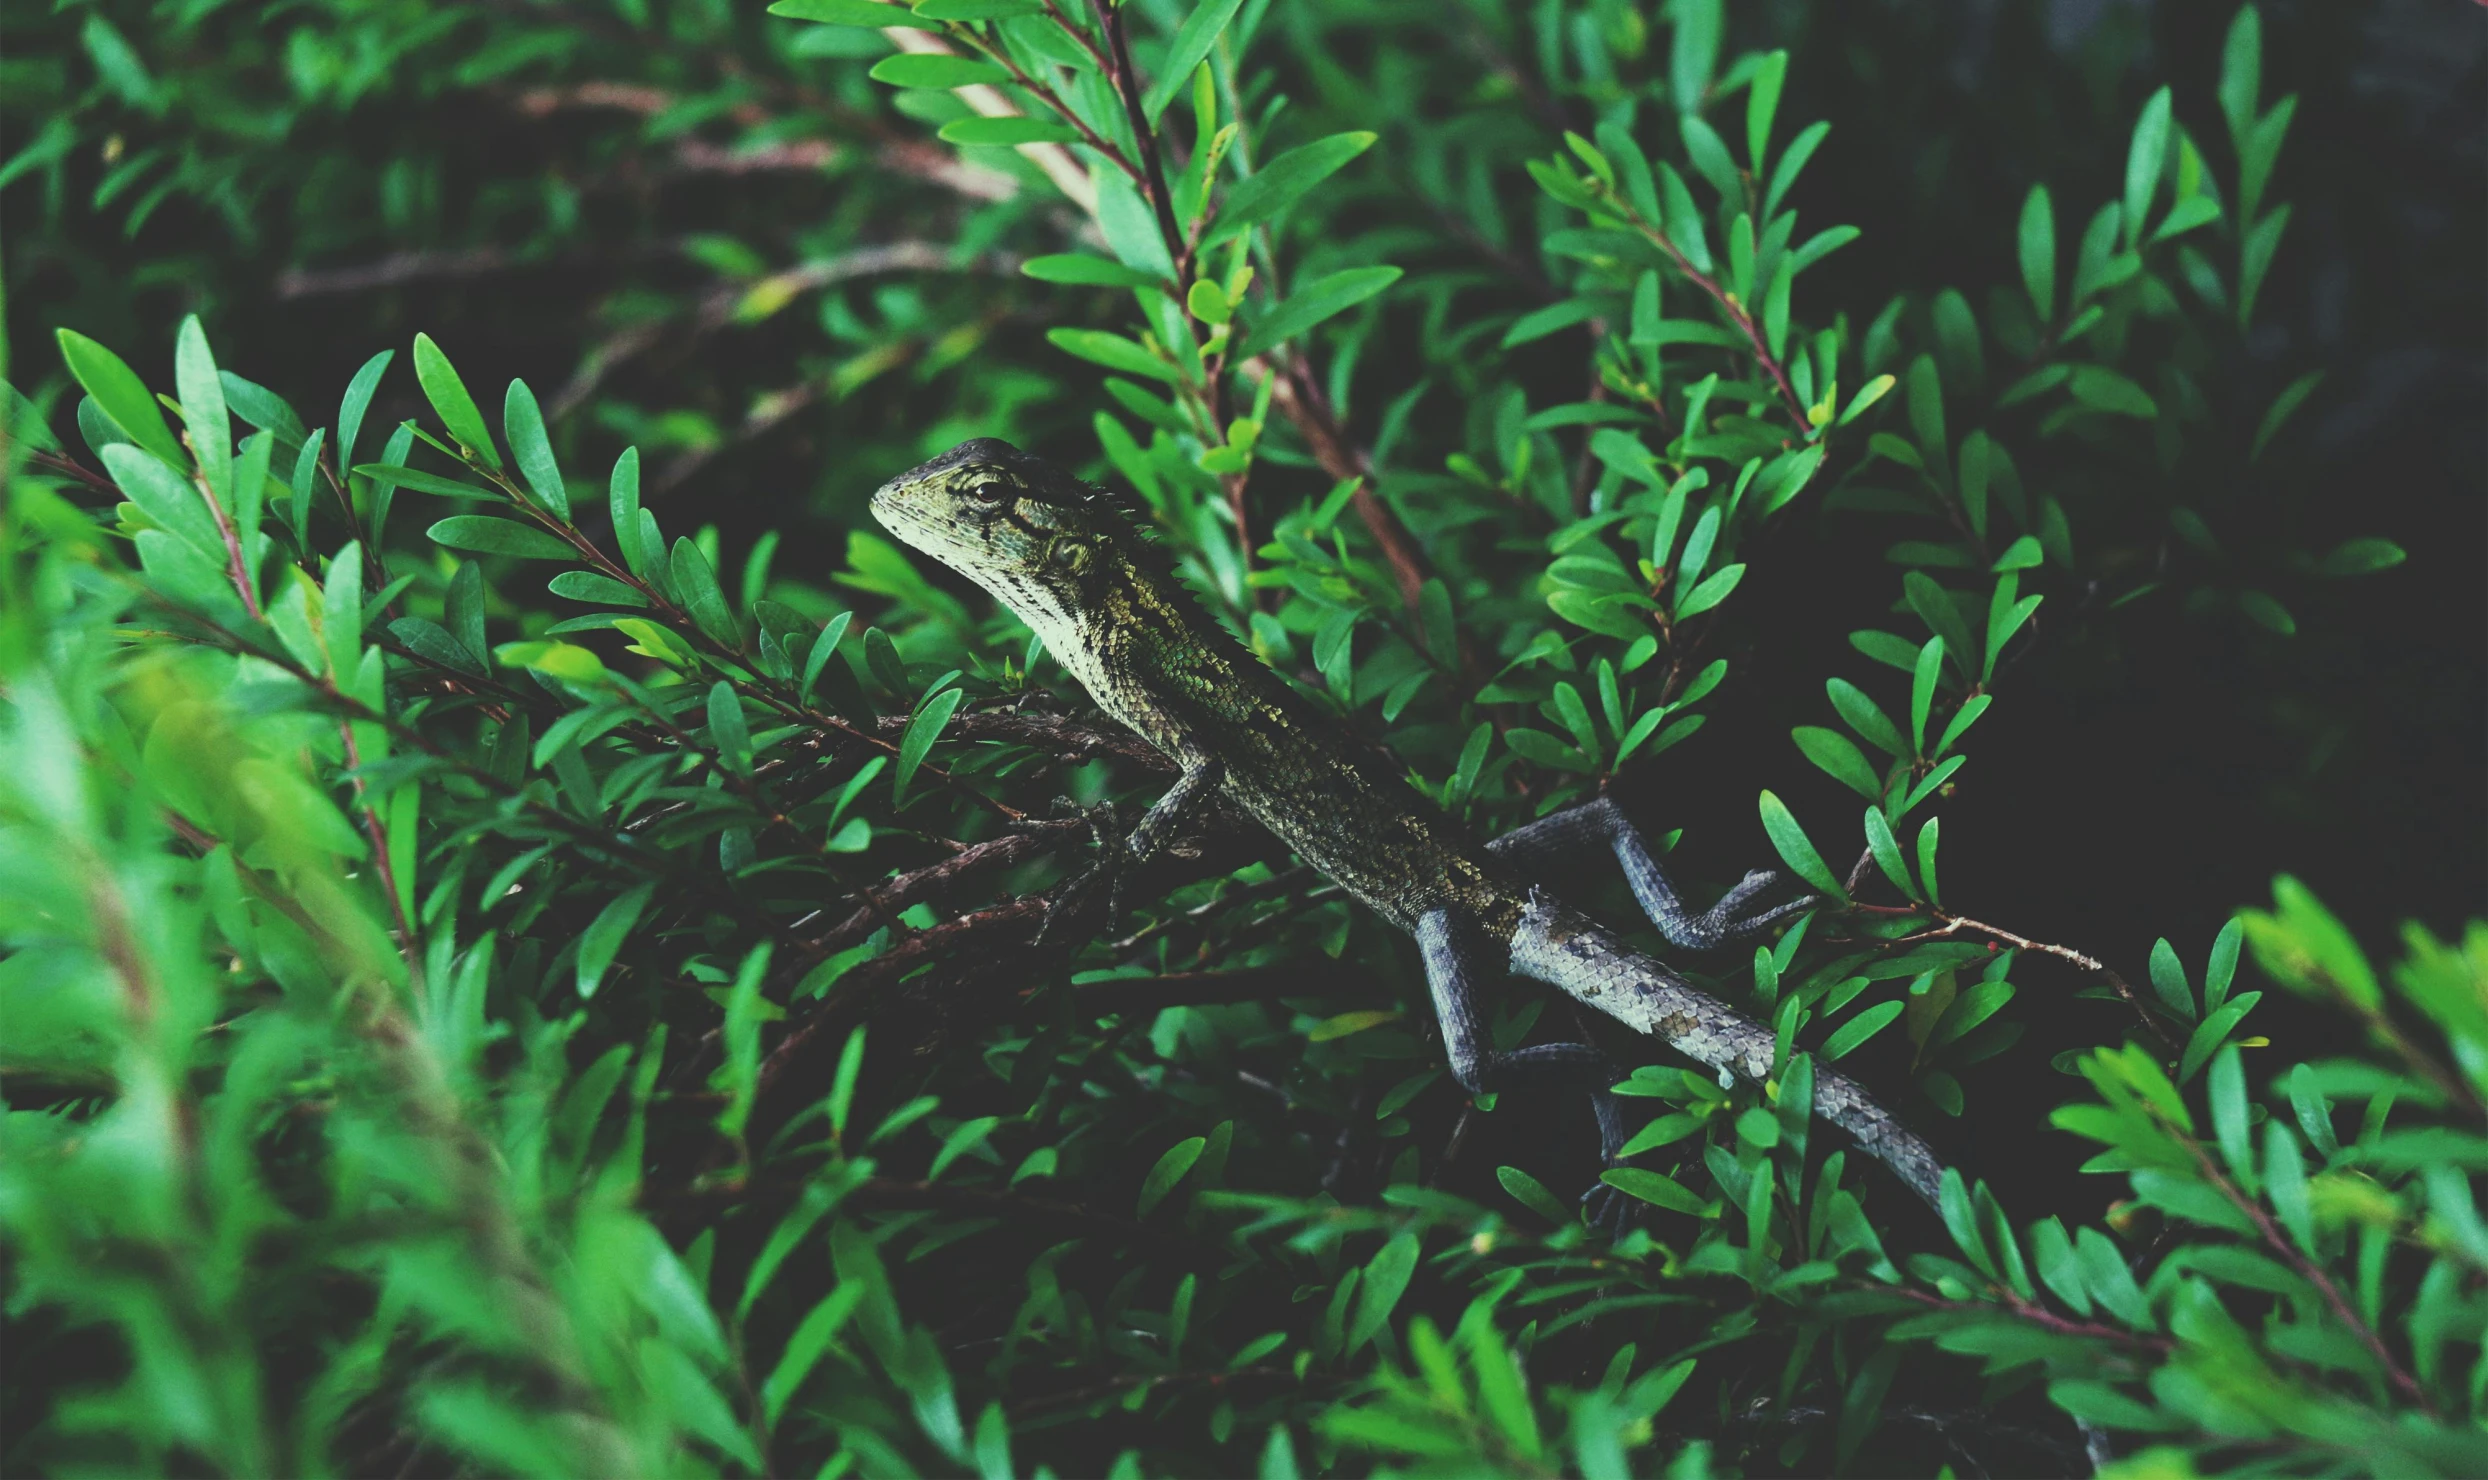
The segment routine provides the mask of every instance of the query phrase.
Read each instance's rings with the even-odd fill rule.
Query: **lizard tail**
[[[1511,972],[1545,982],[1640,1032],[1657,1037],[1694,1060],[1762,1084],[1773,1072],[1776,1041],[1774,1031],[1684,981],[1662,963],[1632,950],[1597,925],[1544,894],[1534,891],[1511,942]],[[1931,1148],[1852,1078],[1817,1065],[1814,1084],[1814,1112],[1846,1133],[1932,1207],[1939,1205],[1944,1166]]]

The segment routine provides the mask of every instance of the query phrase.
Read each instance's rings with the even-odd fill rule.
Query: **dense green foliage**
[[[1963,913],[1979,891],[1938,868],[1944,804],[2014,757],[1973,753],[2041,627],[2081,634],[2147,597],[2277,644],[2317,589],[2403,557],[2256,486],[2258,465],[2287,454],[2321,366],[2264,364],[2246,344],[2292,209],[2272,188],[2296,104],[2264,79],[2257,12],[2238,12],[2216,77],[2171,77],[2114,140],[2110,199],[2037,187],[1988,211],[1994,271],[1884,302],[1814,292],[1861,226],[1811,220],[1806,167],[1822,143],[1780,51],[1735,53],[1717,0],[1531,7],[922,0],[902,31],[876,0],[781,0],[774,12],[445,10],[334,0],[269,31],[238,9],[167,10],[161,53],[98,7],[62,17],[93,77],[0,170],[57,196],[74,150],[108,156],[99,209],[193,212],[197,274],[269,230],[356,243],[439,212],[447,169],[425,143],[320,130],[408,77],[629,119],[580,145],[736,177],[797,160],[832,181],[767,256],[726,230],[671,244],[714,274],[695,291],[616,294],[610,334],[549,397],[418,332],[335,385],[262,386],[211,349],[212,301],[153,375],[65,323],[61,376],[9,395],[0,622],[0,1202],[11,1346],[0,1453],[13,1469],[267,1473],[1055,1473],[2053,1471],[2465,1474],[2487,1466],[2488,925],[2449,944],[2415,926],[2384,969],[2292,878],[2195,954],[2162,943],[2139,978]],[[1484,833],[1673,765],[1754,664],[1748,575],[1811,529],[1880,574],[1871,599],[1798,612],[1850,644],[1757,802],[1752,840],[1836,903],[1696,978],[1780,1031],[1770,1084],[1722,1083],[1611,1037],[1651,1118],[1611,1181],[1650,1211],[1612,1246],[1579,1221],[1579,1107],[1469,1103],[1438,1067],[1414,950],[1243,825],[1212,826],[1123,900],[1034,939],[1053,884],[1089,846],[1056,798],[1145,805],[1171,768],[1095,715],[1019,623],[861,527],[827,560],[684,513],[713,457],[826,399],[850,410],[882,395],[901,413],[825,462],[847,497],[957,437],[1088,425],[1092,471],[1130,484],[1204,599],[1309,696],[1396,751],[1424,789]],[[2063,1086],[2053,1120],[2126,1188],[2115,1209],[2008,1207],[1964,1164],[1932,1216],[1809,1117],[1814,1062],[1837,1058],[1922,1124],[1975,1114],[1962,1071],[2008,1053]],[[461,200],[557,263],[615,210],[554,171]],[[666,334],[785,329],[664,404],[613,387]],[[2027,1041],[2022,978],[2102,998],[2090,1037]],[[2268,980],[2332,1015],[2323,1045],[2249,1035]],[[1515,991],[1495,1035],[1568,1032]],[[1822,772],[1861,813],[1791,810]],[[1562,881],[1624,922],[1611,880]]]

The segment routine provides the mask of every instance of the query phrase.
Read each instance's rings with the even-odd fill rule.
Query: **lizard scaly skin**
[[[1592,1072],[1601,1059],[1580,1044],[1490,1053],[1476,1022],[1473,974],[1492,965],[1546,983],[1705,1064],[1761,1083],[1773,1071],[1774,1033],[1624,943],[1523,876],[1510,844],[1610,842],[1661,929],[1679,943],[1713,945],[1812,904],[1803,900],[1736,921],[1724,915],[1769,880],[1755,875],[1709,916],[1688,916],[1628,822],[1605,801],[1545,820],[1495,844],[1482,844],[1410,784],[1399,766],[1303,699],[1224,630],[1188,590],[1121,500],[1001,441],[976,438],[886,483],[872,498],[873,513],[902,540],[976,581],[1017,613],[1104,710],[1177,762],[1184,774],[1133,831],[1126,850],[1143,863],[1167,843],[1186,811],[1214,791],[1260,822],[1312,866],[1420,942],[1456,1074],[1474,1092],[1523,1069]],[[1943,1171],[1931,1150],[1850,1078],[1817,1066],[1814,1108],[1933,1204]],[[1611,1158],[1620,1138],[1603,1101],[1601,1119]]]

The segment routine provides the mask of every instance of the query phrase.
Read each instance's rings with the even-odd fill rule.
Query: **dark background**
[[[2488,453],[2481,416],[2488,358],[2487,11],[2459,0],[2264,4],[2264,97],[2301,96],[2272,197],[2295,202],[2248,367],[2277,386],[2311,364],[2328,371],[2299,428],[2234,493],[2293,510],[2290,537],[2319,550],[2351,534],[2385,534],[2410,553],[2403,567],[2294,598],[2300,634],[2285,640],[2187,616],[2166,593],[2078,626],[2043,608],[2023,672],[1984,722],[1945,830],[1947,900],[1963,912],[2103,957],[2140,985],[2152,939],[2165,933],[2195,972],[2228,912],[2265,899],[2275,872],[2297,873],[2379,951],[2405,918],[2446,934],[2488,906],[2488,579]],[[151,374],[181,313],[208,311],[224,363],[316,407],[372,349],[426,328],[487,383],[513,373],[557,387],[605,335],[617,294],[688,290],[706,275],[663,244],[685,233],[872,212],[880,187],[802,173],[648,176],[625,162],[581,195],[587,236],[541,257],[477,182],[581,170],[594,131],[572,113],[520,124],[507,107],[454,92],[351,113],[334,126],[377,167],[411,135],[444,160],[452,193],[410,237],[368,217],[319,219],[271,199],[251,241],[178,204],[129,239],[112,219],[40,208],[34,176],[3,192],[12,377],[31,390],[58,371],[49,331],[68,323],[124,349]],[[2010,224],[2030,183],[2047,180],[2061,205],[2116,194],[2132,110],[2164,79],[2198,138],[2223,137],[2210,97],[2230,8],[2192,4],[1790,1],[1738,11],[1733,42],[1790,46],[1789,108],[1838,122],[1801,189],[1811,219],[1858,222],[1866,235],[1819,268],[1818,302],[1875,303],[1891,292],[2012,280]],[[1767,853],[1750,799],[1773,785],[1804,815],[1842,816],[1855,800],[1795,758],[1787,728],[1820,720],[1820,676],[1864,667],[1819,611],[1871,609],[1894,589],[1872,533],[1834,520],[1786,536],[1753,569],[1751,646],[1708,731],[1662,769],[1626,779],[1627,800],[1654,827],[1685,826],[1695,875],[1730,877]],[[787,532],[781,570],[825,573],[866,489],[911,458],[929,424],[980,415],[942,380],[896,376],[723,448],[672,493],[739,546],[764,527]],[[2124,1011],[2072,998],[2078,976],[2046,967],[2024,972],[2031,1036],[1969,1087],[1978,1112],[1949,1139],[2013,1194],[2057,1179],[2081,1153],[2038,1121],[2062,1093],[2041,1045],[2086,1041],[2065,1016]],[[647,403],[732,406],[736,371],[818,352],[811,316],[795,313],[633,360],[609,386]],[[1045,449],[1088,459],[1087,404],[995,411]],[[367,289],[305,293],[289,270],[366,263],[406,250],[435,257]],[[1007,301],[982,354],[1042,357],[1043,309]],[[2274,1037],[2321,1034],[2325,1022],[2270,1001],[2253,1022]],[[11,110],[0,157],[22,148],[39,119]],[[629,429],[614,423],[573,434],[610,455]],[[97,165],[71,166],[71,197],[93,187]],[[375,427],[416,409],[382,402]]]

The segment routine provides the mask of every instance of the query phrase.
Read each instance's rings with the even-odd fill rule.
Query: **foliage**
[[[1929,1467],[1957,1449],[2018,1470],[2126,1453],[2138,1473],[2476,1471],[2488,1244],[2472,1192],[2488,1081],[2488,926],[2449,946],[2415,929],[2387,990],[2350,935],[2294,882],[2220,935],[2198,980],[2163,941],[2144,996],[2095,960],[1962,915],[1939,873],[1940,812],[2044,605],[2079,626],[2164,586],[2206,617],[2289,635],[2291,593],[2398,561],[2382,539],[2306,550],[2237,502],[2316,384],[2234,373],[2290,209],[2269,190],[2294,103],[2264,101],[2255,11],[2232,25],[2208,148],[2161,88],[2139,110],[2116,198],[2063,218],[2044,184],[1996,221],[1996,281],[1873,305],[1819,304],[1798,282],[1858,231],[1796,226],[1823,125],[1784,122],[1785,52],[1729,54],[1717,3],[1460,11],[1486,54],[1538,60],[1492,77],[1397,8],[779,0],[753,72],[649,112],[643,145],[816,69],[816,115],[998,204],[933,216],[941,262],[1016,261],[1062,360],[966,364],[993,326],[974,296],[889,296],[876,323],[825,295],[823,328],[855,353],[805,373],[844,397],[903,363],[960,370],[928,443],[1047,396],[1089,404],[1101,467],[1131,484],[1203,598],[1314,701],[1389,745],[1442,805],[1488,832],[1582,797],[1690,739],[1746,668],[1747,576],[1793,525],[1881,546],[1898,576],[1863,623],[1793,751],[1862,798],[1853,840],[1762,792],[1757,820],[1785,865],[1837,900],[1739,961],[1687,968],[1779,1031],[1778,1072],[1761,1086],[1645,1063],[1617,1088],[1655,1111],[1611,1182],[1654,1210],[1610,1247],[1576,1216],[1559,1161],[1486,1167],[1459,1153],[1482,1116],[1434,1066],[1413,950],[1240,824],[1184,839],[1121,924],[1034,933],[1089,832],[1053,800],[1145,802],[1170,768],[1084,708],[1023,627],[856,529],[831,592],[654,506],[725,434],[617,410],[604,423],[682,457],[652,474],[636,445],[590,476],[573,394],[481,396],[430,336],[365,361],[330,419],[219,364],[198,318],[183,323],[165,396],[100,341],[62,329],[71,394],[9,395],[1,845],[13,1459],[56,1468],[335,1472],[1500,1470],[1527,1473]],[[1812,1124],[1814,1062],[1849,1058],[1914,1117],[1964,1115],[1963,1068],[2017,1049],[2019,973],[2045,959],[2094,975],[2119,1028],[2044,1050],[2091,1088],[2054,1117],[2133,1188],[2103,1227],[2014,1222],[1970,1167],[1928,1223]],[[98,203],[206,202],[245,236],[290,195],[424,189],[343,177],[317,152],[254,152],[222,74],[152,65],[100,9],[79,28],[107,104],[65,109],[0,175],[47,171],[129,109],[163,128]],[[424,19],[341,3],[287,31],[284,86],[343,106],[428,47],[489,79],[728,17],[623,10],[623,38],[553,11]],[[2260,1073],[2240,942],[2268,977],[2351,1015],[2353,1053]],[[781,266],[709,241],[732,286],[684,312],[755,323],[843,280],[837,255]],[[888,202],[865,178],[808,254]],[[1515,1000],[1494,1028],[1505,1047],[1536,1032],[1542,1003]]]

